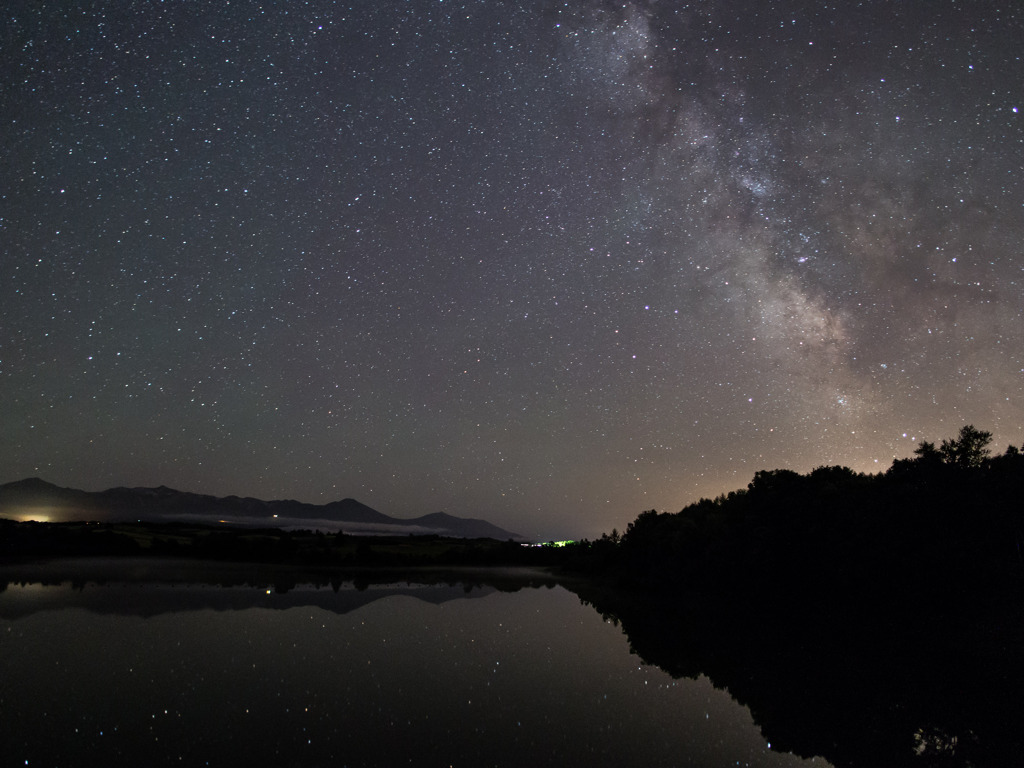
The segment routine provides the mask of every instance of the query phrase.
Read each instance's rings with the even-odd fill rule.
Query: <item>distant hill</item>
[[[432,534],[463,538],[524,539],[520,536],[480,519],[461,518],[439,512],[411,519],[390,517],[350,498],[319,505],[290,500],[265,501],[253,498],[233,496],[221,497],[180,491],[163,486],[152,488],[133,488],[119,487],[97,492],[58,487],[36,477],[0,485],[0,516],[18,520],[34,520],[54,522],[89,520],[116,522],[139,520],[150,522],[189,522],[220,523],[249,527],[301,528],[345,531],[354,534]]]
[[[403,521],[407,524],[420,526],[425,528],[447,530],[459,530],[464,532],[457,535],[469,538],[491,538],[504,541],[509,538],[522,539],[520,535],[510,533],[482,519],[466,518],[459,518],[442,512],[438,512]]]

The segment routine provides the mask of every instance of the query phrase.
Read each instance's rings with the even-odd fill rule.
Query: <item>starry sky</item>
[[[952,437],[964,422],[994,432],[996,450],[1024,441],[1024,9],[1016,2],[936,0],[842,3],[749,0],[520,2],[439,0],[244,2],[12,0],[4,5],[0,48],[0,482],[31,476],[90,491],[125,484],[321,503],[349,496],[399,518],[439,511],[481,518],[531,538],[592,537],[626,524],[644,509],[672,510],[746,485],[757,470],[838,464],[881,472],[921,441]]]

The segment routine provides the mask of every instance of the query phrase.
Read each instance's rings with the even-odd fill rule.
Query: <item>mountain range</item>
[[[139,521],[164,523],[179,522],[233,525],[243,527],[299,528],[332,531],[340,530],[357,535],[412,534],[432,534],[462,538],[483,538],[524,540],[522,536],[505,530],[482,519],[462,518],[439,512],[408,519],[391,517],[351,498],[320,505],[290,500],[265,501],[253,498],[233,496],[221,497],[180,491],[163,486],[152,488],[118,487],[96,492],[60,487],[37,477],[0,485],[0,516],[17,520],[36,520],[48,522],[90,521],[109,522]]]

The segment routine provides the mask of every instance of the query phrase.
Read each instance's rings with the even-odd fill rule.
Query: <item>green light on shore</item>
[[[564,547],[568,545],[576,543],[574,540],[563,540],[559,541],[552,541],[529,544],[525,544],[522,546],[533,547]]]

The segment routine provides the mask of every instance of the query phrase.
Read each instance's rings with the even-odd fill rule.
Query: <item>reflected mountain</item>
[[[404,597],[435,604],[558,584],[576,593],[582,602],[619,625],[637,658],[678,678],[707,678],[749,709],[773,751],[823,757],[837,768],[924,768],[1017,765],[1024,743],[1019,726],[1019,697],[1024,681],[1024,611],[1006,611],[1006,595],[967,607],[951,596],[948,604],[905,604],[902,611],[849,601],[799,603],[796,598],[734,597],[727,602],[695,593],[660,593],[614,588],[592,580],[558,578],[546,572],[522,568],[333,571],[313,572],[264,565],[122,558],[105,560],[67,560],[0,567],[0,620],[18,620],[40,612],[75,608],[99,614],[148,618],[175,612],[317,609],[343,615],[385,598]]]
[[[69,560],[13,567],[0,567],[0,619],[15,620],[41,611],[79,608],[95,613],[148,618],[168,613],[199,610],[232,611],[259,608],[275,610],[315,607],[341,615],[388,597],[404,596],[435,604],[461,599],[483,597],[498,591],[513,592],[525,587],[554,586],[555,580],[540,571],[525,569],[381,571],[353,573],[316,573],[254,565],[121,559],[117,560]],[[11,585],[35,587],[21,590]]]

